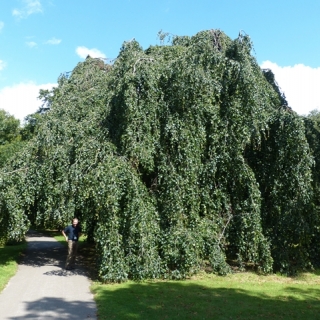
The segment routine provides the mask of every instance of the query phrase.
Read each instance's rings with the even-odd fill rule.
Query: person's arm
[[[64,230],[62,230],[62,233],[66,240],[67,242],[68,240],[68,238]]]

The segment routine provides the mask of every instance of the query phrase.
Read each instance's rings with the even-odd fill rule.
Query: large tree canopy
[[[118,57],[112,65],[106,65],[101,60],[88,57],[83,63],[79,63],[70,75],[62,75],[58,81],[58,87],[51,92],[43,93],[45,100],[50,102],[46,114],[38,121],[37,134],[16,159],[0,173],[0,238],[22,238],[30,223],[45,227],[61,227],[75,216],[79,218],[87,235],[97,243],[99,275],[104,281],[122,281],[127,279],[160,278],[183,278],[205,267],[221,274],[228,272],[231,265],[241,268],[252,265],[262,272],[270,272],[274,267],[286,271],[311,265],[312,257],[308,257],[317,215],[312,205],[311,168],[314,162],[306,139],[303,120],[291,111],[269,71],[262,71],[251,53],[252,45],[249,37],[241,34],[233,41],[219,30],[202,31],[192,37],[174,37],[171,45],[153,46],[144,51],[136,41],[124,43]]]

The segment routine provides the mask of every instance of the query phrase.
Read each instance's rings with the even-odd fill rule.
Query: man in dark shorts
[[[62,232],[65,238],[68,243],[68,254],[65,267],[68,270],[74,269],[75,262],[78,246],[78,241],[81,235],[81,227],[77,224],[79,223],[77,218],[74,218],[71,225],[67,226]]]

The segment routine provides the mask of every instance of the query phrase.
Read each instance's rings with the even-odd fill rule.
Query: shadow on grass
[[[318,276],[320,276],[320,269],[318,269],[313,272],[313,273]]]
[[[7,265],[13,261],[19,263],[28,245],[24,242],[18,244],[8,245],[4,247],[0,247],[0,266],[2,266]]]
[[[156,282],[154,283],[137,283],[129,284],[125,287],[117,288],[117,285],[112,286],[98,286],[92,290],[95,294],[99,312],[99,319],[244,319],[296,319],[311,320],[320,319],[320,289],[301,289],[293,287],[283,287],[280,296],[275,297],[262,290],[246,290],[239,288],[231,288],[219,287],[215,288],[184,282]]]
[[[84,319],[96,319],[96,308],[94,303],[85,302],[81,301],[67,301],[61,298],[48,297],[43,299],[25,303],[26,305],[24,313],[22,316],[16,316],[5,319],[13,319],[17,320],[21,319],[44,319],[48,320],[61,319],[75,320]]]

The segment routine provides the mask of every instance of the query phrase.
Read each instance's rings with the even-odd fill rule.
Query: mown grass
[[[18,266],[18,262],[21,257],[27,246],[27,245],[24,241],[24,243],[15,244],[3,246],[0,246],[0,292],[4,289],[10,278],[16,273]]]
[[[277,275],[261,276],[251,273],[239,273],[223,277],[205,274],[185,281],[160,281],[128,282],[121,284],[102,284],[96,281],[92,286],[92,291],[95,295],[98,308],[98,319],[238,319],[248,320],[253,319],[288,319],[311,320],[320,319],[320,273],[310,273],[302,274],[295,278],[282,277]]]

